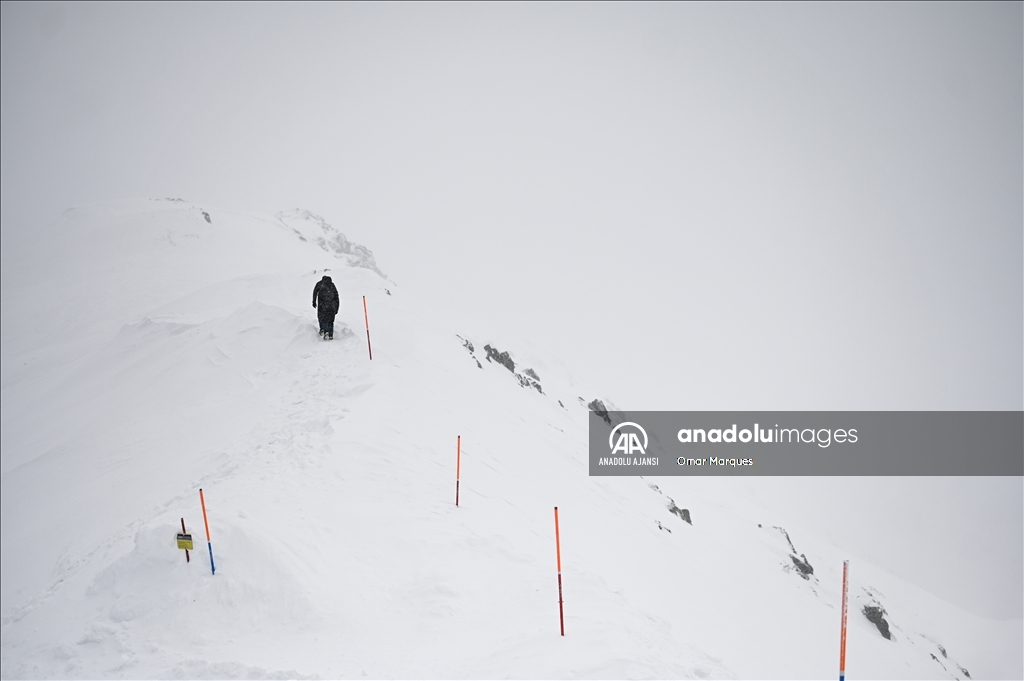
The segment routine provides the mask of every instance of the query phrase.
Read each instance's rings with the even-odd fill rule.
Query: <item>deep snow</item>
[[[384,276],[371,254],[305,210],[252,216],[174,200],[140,200],[72,209],[17,254],[4,253],[2,292],[2,677],[7,678],[295,677],[610,678],[833,678],[837,673],[842,559],[852,560],[848,678],[965,678],[1022,678],[1022,623],[985,620],[963,611],[790,524],[781,529],[771,503],[756,494],[757,479],[589,478],[586,460],[586,403],[600,395],[522,339],[495,336],[437,300],[420,300]],[[343,295],[334,342],[318,339],[311,289],[326,270]],[[567,635],[559,637],[553,515],[560,508]],[[486,358],[485,344],[510,352],[519,369],[534,369],[543,393]],[[198,488],[206,493],[217,573],[210,575]],[[861,612],[871,603],[883,606],[894,640],[886,640]],[[182,516],[197,542],[189,564],[173,542]],[[461,506],[454,506],[457,435],[463,440]],[[368,301],[374,355],[368,360],[361,299]],[[814,571],[806,580],[794,567],[792,553],[804,555]],[[668,509],[687,508],[692,526]]]

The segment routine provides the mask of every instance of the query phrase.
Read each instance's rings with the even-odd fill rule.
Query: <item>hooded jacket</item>
[[[315,286],[313,292],[313,306],[318,308],[321,313],[333,314],[337,314],[340,306],[340,300],[338,291],[336,287],[333,283],[330,276],[325,275]]]

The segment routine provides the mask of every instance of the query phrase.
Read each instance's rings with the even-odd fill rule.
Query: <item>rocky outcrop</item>
[[[542,394],[544,394],[540,384],[540,379],[536,372],[532,368],[527,368],[520,374],[515,374],[521,386],[535,389]]]
[[[869,621],[874,624],[882,636],[888,640],[892,640],[892,636],[888,622],[884,616],[886,612],[880,604],[875,604],[871,605],[866,605],[862,608],[862,612]]]
[[[595,399],[586,405],[590,411],[594,412],[597,416],[603,420],[609,425],[612,423],[611,418],[607,409],[602,401],[598,399]]]
[[[278,212],[275,217],[302,240],[317,244],[322,249],[345,261],[349,266],[368,269],[387,279],[377,266],[372,252],[364,246],[349,241],[344,234],[326,222],[323,217],[302,209]]]
[[[805,554],[801,553],[799,555],[788,533],[784,528],[777,526],[772,527],[779,531],[784,537],[790,549],[790,558],[792,565],[784,565],[784,570],[794,570],[801,577],[805,580],[810,580],[814,573],[813,567],[810,563]]]
[[[462,343],[463,347],[467,350],[475,362],[478,368],[482,368],[480,361],[476,358],[475,354],[475,348],[472,342],[469,340],[461,337],[456,334]]]
[[[805,579],[809,579],[810,575],[813,575],[813,568],[807,560],[805,555],[801,554],[799,558],[795,555],[790,554],[790,557],[798,573]]]
[[[507,351],[501,351],[487,343],[484,347],[485,357],[487,361],[501,365],[510,371],[516,378],[520,386],[534,389],[544,395],[541,385],[540,378],[536,371],[530,368],[526,368],[521,372],[516,372],[516,363]],[[473,350],[472,343],[463,338],[463,343],[472,354]]]
[[[669,512],[677,516],[682,520],[691,525],[693,524],[691,518],[689,510],[677,507],[673,500],[669,498],[669,503],[668,508]]]
[[[661,489],[656,484],[648,483],[648,487],[655,492],[660,495],[666,496],[668,500],[668,511],[692,526],[693,524],[689,509],[679,508],[671,497],[667,497]],[[668,528],[663,527],[657,520],[659,528],[671,532]]]
[[[504,367],[515,375],[515,363],[507,351],[500,351],[488,344],[484,346],[487,361],[496,363]]]

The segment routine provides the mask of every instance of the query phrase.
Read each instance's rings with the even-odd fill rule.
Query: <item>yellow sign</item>
[[[180,533],[176,535],[177,541],[177,545],[179,549],[189,550],[193,550],[193,543],[191,534],[180,534]]]

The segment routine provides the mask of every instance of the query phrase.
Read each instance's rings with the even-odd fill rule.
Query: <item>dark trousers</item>
[[[333,310],[329,310],[319,307],[318,310],[318,319],[320,327],[320,331],[329,333],[333,335],[334,320],[337,313]]]

